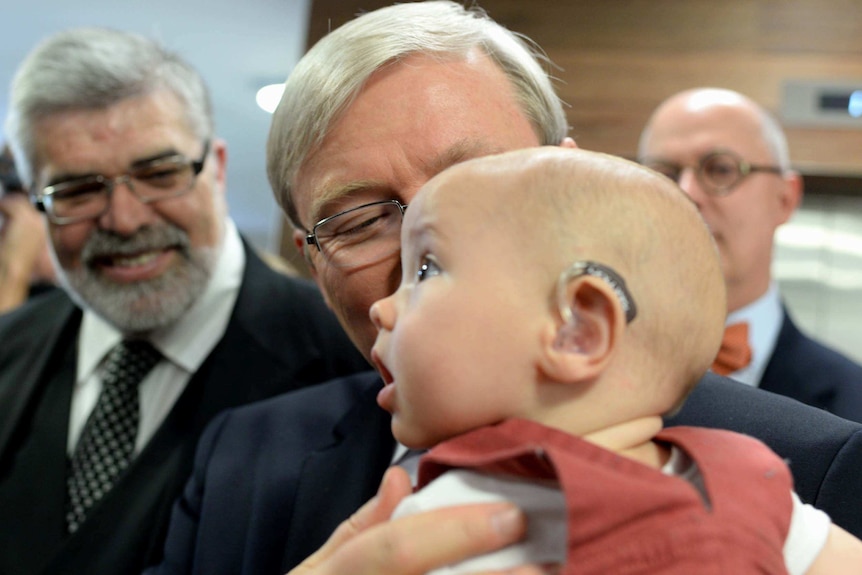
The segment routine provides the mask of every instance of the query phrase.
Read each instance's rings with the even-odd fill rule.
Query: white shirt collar
[[[174,364],[190,373],[195,372],[224,333],[238,293],[245,265],[245,254],[239,234],[233,221],[228,218],[225,225],[223,245],[211,278],[202,294],[187,312],[174,324],[153,333],[150,340],[161,353]],[[80,331],[76,382],[81,383],[92,374],[105,356],[123,337],[122,333],[91,310],[85,308]]]
[[[747,322],[749,326],[749,342],[752,352],[752,361],[750,365],[730,375],[732,378],[757,387],[774,350],[783,320],[783,311],[777,286],[773,281],[765,294],[750,304],[728,315],[726,325],[742,322]]]

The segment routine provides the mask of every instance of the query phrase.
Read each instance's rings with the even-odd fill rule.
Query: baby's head
[[[467,161],[447,169],[426,184],[407,209],[402,232],[402,282],[395,294],[373,305],[371,315],[380,332],[372,356],[387,383],[377,401],[393,414],[393,431],[398,439],[411,447],[427,447],[465,431],[511,417],[525,417],[581,435],[638,417],[663,414],[675,408],[708,368],[720,345],[725,317],[724,283],[712,238],[693,204],[671,181],[629,161],[590,152],[546,146]]]

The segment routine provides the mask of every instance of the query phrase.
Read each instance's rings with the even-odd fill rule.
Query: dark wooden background
[[[568,117],[579,146],[630,157],[635,153],[639,132],[652,109],[667,96],[682,89],[704,85],[726,87],[745,93],[779,115],[782,84],[786,80],[855,80],[862,84],[862,2],[856,0],[595,0],[483,0],[478,3],[498,22],[535,40],[558,66],[558,92],[569,105]],[[837,175],[862,175],[862,130],[788,128],[793,162],[806,172]],[[360,12],[392,3],[378,0],[313,0],[308,40],[310,44]]]
[[[833,80],[862,82],[862,0],[482,0],[477,3],[502,24],[535,40],[560,69],[554,71],[560,96],[569,105],[568,114],[573,136],[581,147],[633,158],[640,130],[653,108],[668,95],[686,88],[708,85],[735,89],[755,99],[779,116],[783,82],[787,80]],[[808,192],[862,194],[862,129],[831,129],[787,128],[793,164],[806,175]],[[327,32],[363,12],[393,3],[387,0],[312,0],[308,44],[313,44]]]

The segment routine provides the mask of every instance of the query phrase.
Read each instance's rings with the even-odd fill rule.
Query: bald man
[[[742,94],[725,89],[697,88],[672,95],[654,111],[641,136],[638,155],[641,162],[675,180],[694,202],[710,228],[719,250],[728,296],[727,334],[738,334],[751,352],[732,352],[728,338],[713,370],[748,384],[793,398],[855,421],[862,421],[862,367],[802,333],[792,320],[770,272],[776,228],[790,219],[802,199],[803,185],[801,176],[791,168],[786,138],[780,125],[763,107]]]

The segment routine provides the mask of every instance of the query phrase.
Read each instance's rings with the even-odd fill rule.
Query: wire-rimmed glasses
[[[136,165],[128,172],[115,177],[109,177],[98,174],[70,180],[44,187],[33,199],[33,203],[39,210],[44,212],[52,223],[62,225],[99,217],[109,209],[112,194],[117,184],[124,183],[141,202],[150,203],[183,195],[193,188],[196,176],[202,171],[209,149],[209,142],[205,142],[203,153],[199,160],[190,160],[179,153]]]
[[[748,162],[732,152],[724,150],[716,150],[701,157],[694,166],[687,166],[667,161],[657,158],[647,158],[640,160],[641,164],[658,172],[678,183],[684,170],[688,167],[692,168],[698,181],[707,193],[717,196],[726,196],[745,178],[751,174],[759,172],[771,173],[781,175],[784,171],[777,166],[755,165]]]
[[[400,233],[403,216],[408,206],[396,200],[383,200],[354,207],[323,219],[316,223],[306,237],[306,243],[317,248],[327,262],[334,266],[343,268],[360,266],[379,262],[400,251]]]

